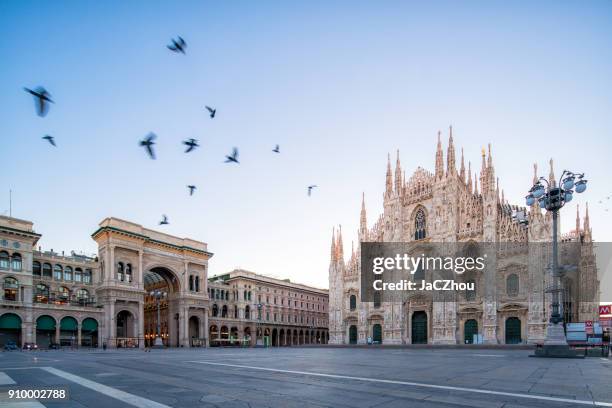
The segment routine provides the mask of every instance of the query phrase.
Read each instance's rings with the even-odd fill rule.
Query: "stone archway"
[[[189,319],[189,333],[190,345],[192,346],[194,345],[194,341],[200,338],[200,332],[199,334],[200,324],[200,319],[196,316],[191,316]]]
[[[153,346],[157,337],[161,337],[164,346],[178,346],[179,338],[177,332],[179,322],[170,316],[175,316],[178,308],[178,297],[180,294],[180,283],[175,273],[167,267],[156,266],[147,270],[144,275],[143,281],[145,290],[144,303],[144,322],[145,338],[148,346]],[[188,331],[192,330],[188,323]],[[187,339],[192,337],[187,333]]]

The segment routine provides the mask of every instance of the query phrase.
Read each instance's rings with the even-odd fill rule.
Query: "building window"
[[[247,305],[245,308],[245,319],[250,319],[250,307]]]
[[[426,220],[425,213],[423,209],[419,209],[416,214],[415,219],[415,235],[414,233],[415,240],[420,240],[425,238],[426,236]]]
[[[220,317],[226,318],[228,313],[227,305],[223,305],[222,308],[222,316]]]
[[[506,287],[507,295],[513,297],[518,295],[519,291],[519,278],[516,274],[512,274],[507,277],[506,282]]]
[[[57,264],[54,266],[54,270],[53,275],[55,280],[61,281],[63,276],[63,269],[61,265]],[[44,270],[43,271],[44,273]]]
[[[58,300],[57,298],[58,303],[63,304],[64,304],[68,303],[70,296],[70,290],[67,288],[63,286],[59,288],[58,293]]]
[[[356,296],[354,295],[350,295],[349,302],[350,303],[349,306],[350,310],[355,310],[356,308]]]
[[[133,282],[132,281],[132,266],[129,262],[126,266],[126,281],[129,283]]]
[[[40,262],[34,260],[32,270],[32,274],[35,276],[41,276],[42,269],[41,266]]]
[[[42,276],[45,277],[51,278],[52,276],[52,268],[51,264],[47,263],[44,263],[42,269]],[[60,278],[61,280],[61,275]],[[60,268],[61,270],[61,267]]]
[[[12,256],[11,261],[11,269],[15,271],[21,271],[22,269],[22,258],[20,254],[15,252]]]
[[[200,281],[199,276],[196,276],[195,279],[195,291],[198,292],[200,291],[199,285],[200,287]]]
[[[217,317],[218,315],[218,308],[217,304],[214,304],[212,308],[212,315],[213,317]]]
[[[16,278],[10,277],[5,277],[3,286],[4,292],[4,299],[11,301],[17,301],[18,292],[19,284]]]
[[[49,289],[46,285],[42,284],[38,284],[36,287],[35,297],[35,301],[38,303],[48,303],[49,295]]]
[[[465,297],[466,301],[473,301],[476,299],[477,289],[475,281],[471,279],[467,281],[468,287],[472,287],[471,286],[472,283],[474,288],[473,290],[466,289],[465,293]]]
[[[194,282],[193,275],[190,275],[189,278],[189,290],[192,291],[194,290]]]
[[[88,300],[89,298],[89,294],[88,290],[84,289],[79,289],[77,293],[77,299],[80,300]]]
[[[374,291],[373,298],[374,308],[380,308],[381,304],[381,295],[380,291]]]
[[[74,281],[77,282],[82,282],[82,277],[83,273],[81,268],[75,268],[74,277]]]
[[[92,283],[91,282],[92,274],[92,270],[90,269],[86,269],[83,275],[83,283],[88,284]]]
[[[124,264],[121,262],[120,261],[117,265],[117,279],[122,282],[125,280],[125,271]]]
[[[4,251],[0,251],[0,269],[9,269],[9,256],[8,252]]]
[[[71,267],[70,266],[66,266],[64,270],[64,280],[67,281],[72,281],[73,277],[73,272]]]

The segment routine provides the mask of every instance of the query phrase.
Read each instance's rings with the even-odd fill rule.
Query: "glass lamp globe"
[[[533,205],[535,201],[535,197],[531,194],[530,194],[526,196],[526,205],[529,206]]]
[[[564,190],[569,190],[573,188],[574,184],[574,180],[575,180],[574,176],[569,176],[563,180],[563,186]]]
[[[546,207],[546,199],[541,199],[540,201],[539,199],[539,204],[540,208],[545,209]]]
[[[587,181],[585,180],[581,180],[576,183],[575,184],[575,189],[577,193],[581,193],[585,191],[587,186]]]
[[[564,199],[566,203],[571,201],[573,198],[573,192],[571,191],[566,191],[565,194]]]
[[[539,199],[540,198],[544,195],[545,191],[543,186],[541,185],[536,185],[533,190],[532,193],[534,197]]]

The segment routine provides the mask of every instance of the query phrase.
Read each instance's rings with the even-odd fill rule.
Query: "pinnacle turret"
[[[436,153],[435,178],[437,180],[442,179],[442,178],[444,174],[444,165],[442,148],[441,139],[441,133],[442,132],[438,131],[438,140]]]
[[[454,175],[456,172],[455,154],[455,150],[453,140],[452,129],[452,125],[450,128],[449,143],[447,151],[447,175]]]

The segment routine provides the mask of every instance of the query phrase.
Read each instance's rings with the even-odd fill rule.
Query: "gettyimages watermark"
[[[517,303],[540,302],[553,288],[552,259],[552,243],[441,243],[423,242],[397,243],[363,242],[361,246],[361,301],[378,303],[385,302],[403,302],[421,297],[438,301],[480,302],[485,301],[513,301]],[[612,294],[607,292],[604,285],[608,284],[612,257],[612,243],[560,242],[558,252],[559,265],[557,273],[562,300],[568,308],[586,304],[612,301]]]

